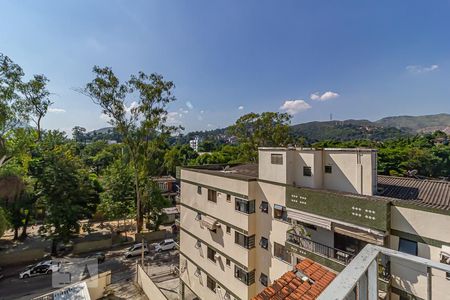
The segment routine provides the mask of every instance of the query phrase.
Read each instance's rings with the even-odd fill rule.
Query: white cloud
[[[316,92],[310,95],[310,99],[312,100],[319,101],[325,101],[330,100],[336,98],[340,96],[338,93],[330,91],[328,91],[321,94],[320,92]]]
[[[187,100],[186,105],[191,111],[193,108],[193,104],[189,101],[188,102]]]
[[[243,107],[242,105],[238,107],[238,110],[243,110],[244,109],[244,105]]]
[[[198,115],[197,118],[200,122],[201,121],[203,120],[203,116],[202,115]]]
[[[434,64],[429,66],[413,65],[408,65],[406,68],[407,71],[411,73],[417,74],[424,73],[432,72],[433,71],[438,70],[439,66],[436,64]]]
[[[65,113],[66,111],[65,109],[59,108],[50,108],[52,107],[48,108],[48,112],[51,113]]]
[[[100,119],[101,119],[107,122],[110,121],[110,117],[103,113],[100,115]]]
[[[200,114],[204,114],[204,110],[202,110],[201,109]]]
[[[180,120],[183,116],[183,114],[178,112],[168,112],[167,115],[167,123],[172,124],[178,123],[177,124],[181,123],[181,120]]]
[[[208,127],[210,128],[214,126],[211,124],[207,124],[207,128]]]
[[[179,108],[180,113],[188,114],[190,112],[188,110],[181,108]]]
[[[128,106],[124,105],[125,106],[125,110],[128,114],[129,113],[132,111],[130,110],[138,106],[138,103],[135,101],[134,101],[129,105],[131,106],[126,107]]]
[[[292,115],[294,115],[300,112],[306,111],[307,110],[311,108],[311,105],[307,103],[303,100],[288,100],[284,102],[284,103],[280,108],[280,110],[286,111],[288,113]]]

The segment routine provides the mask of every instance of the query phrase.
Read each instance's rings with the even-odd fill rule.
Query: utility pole
[[[142,237],[141,235],[142,239],[141,240],[141,264],[143,270],[144,268],[144,238],[141,232]]]

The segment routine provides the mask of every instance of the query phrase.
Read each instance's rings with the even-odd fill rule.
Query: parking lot
[[[52,287],[52,275],[44,275],[23,279],[19,279],[19,273],[23,271],[26,266],[19,266],[17,267],[5,268],[3,272],[6,276],[0,280],[0,299],[29,299],[51,291],[58,288]],[[108,291],[113,294],[118,293],[120,298],[126,298],[127,288],[129,293],[135,293],[138,292],[129,287],[133,285],[136,267],[136,261],[141,259],[140,254],[131,258],[125,258],[123,254],[130,245],[118,247],[109,251],[105,251],[105,262],[98,264],[98,273],[110,270],[112,274],[111,285]],[[178,250],[163,251],[159,254],[150,249],[149,254],[145,256],[145,264],[150,276],[155,277],[155,281],[164,282],[168,279],[174,279],[176,278],[171,272],[174,266],[178,266]],[[166,289],[174,291],[168,291],[169,294],[175,294],[175,286],[170,286]],[[87,253],[84,257],[91,255],[93,253]]]

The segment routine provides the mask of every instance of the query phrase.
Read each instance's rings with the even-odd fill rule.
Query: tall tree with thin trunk
[[[130,161],[133,168],[133,173],[136,196],[137,226],[137,231],[141,232],[143,223],[142,199],[148,177],[147,157],[151,156],[154,141],[167,136],[178,128],[166,125],[167,113],[167,105],[176,99],[172,94],[174,83],[164,80],[162,76],[157,74],[148,75],[142,72],[131,76],[129,80],[122,83],[109,67],[102,67],[94,66],[93,71],[95,78],[82,89],[82,93],[88,96],[101,107],[103,113],[109,118],[109,122],[123,138],[123,142],[126,146],[130,156]]]

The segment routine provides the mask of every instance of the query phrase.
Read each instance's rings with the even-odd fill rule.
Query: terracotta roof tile
[[[266,288],[259,294],[252,299],[254,300],[315,300],[320,294],[331,282],[336,276],[335,274],[319,264],[309,259],[304,259],[295,266],[294,270],[285,273],[278,279],[273,282],[272,285]],[[300,271],[310,277],[311,281],[307,281],[303,282],[294,272]]]

